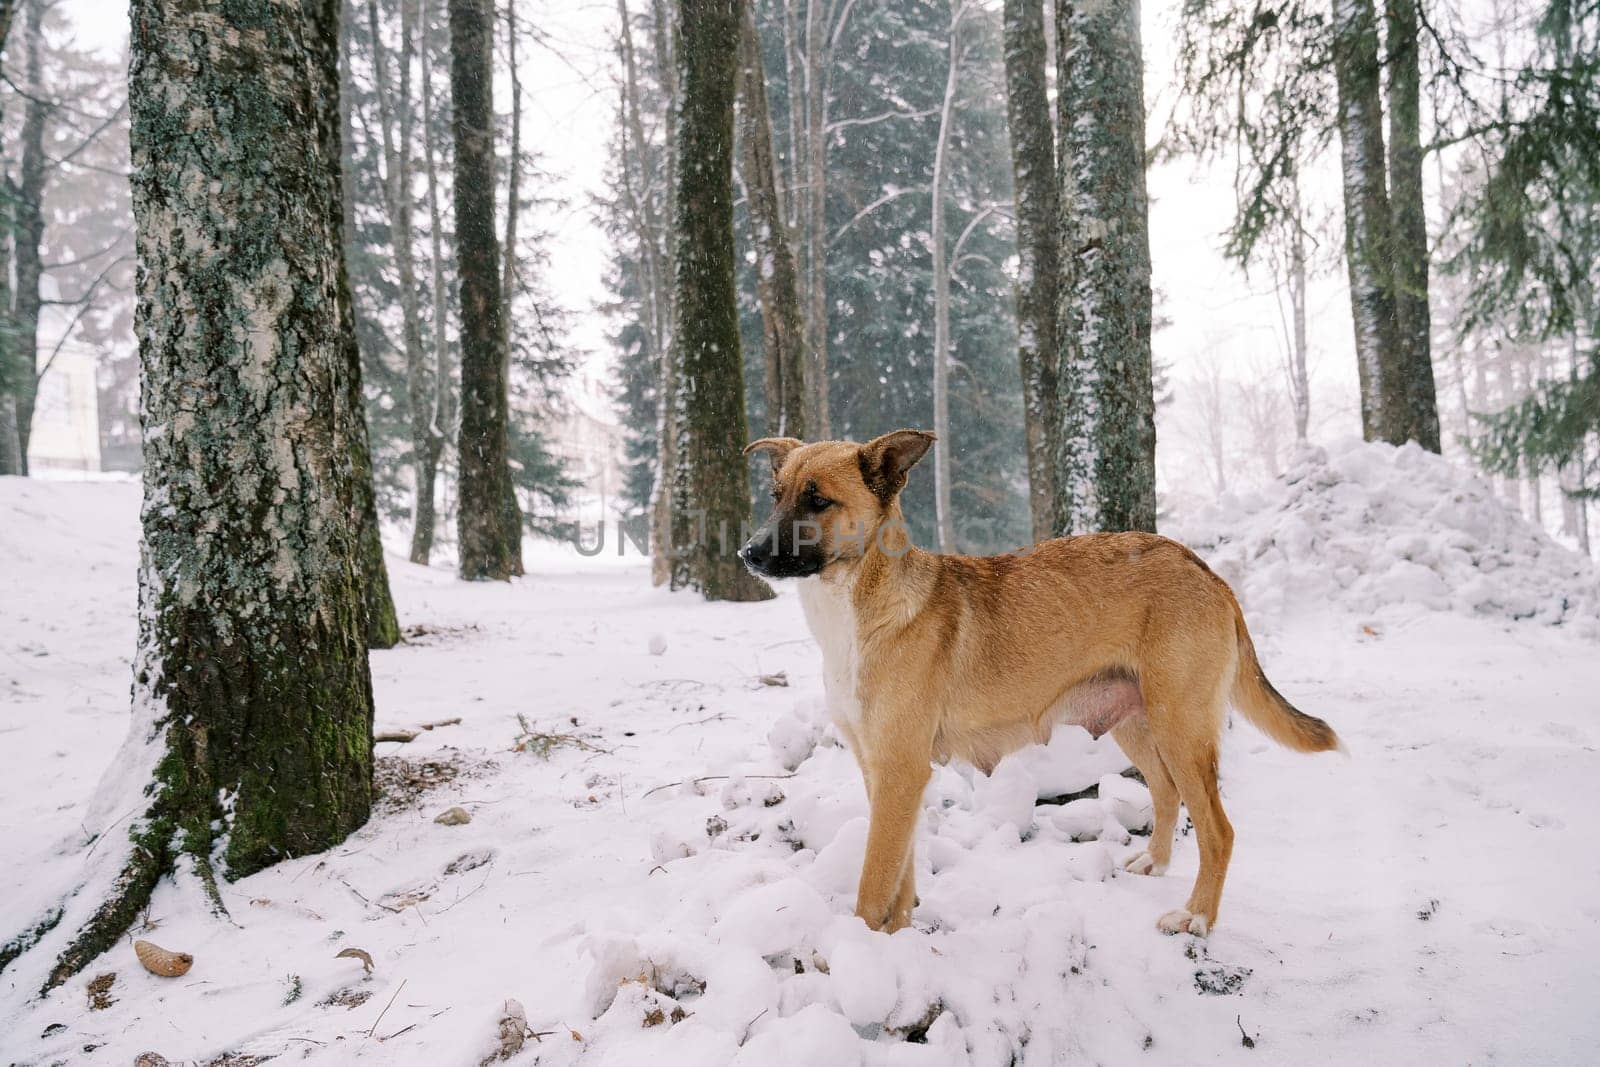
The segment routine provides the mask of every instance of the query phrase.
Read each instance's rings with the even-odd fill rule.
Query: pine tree
[[[340,313],[342,278],[337,123],[337,0],[289,6],[267,0],[240,0],[222,17],[158,0],[135,0],[130,93],[134,131],[133,201],[140,263],[137,329],[143,373],[146,458],[133,728],[119,763],[155,767],[143,808],[130,825],[94,828],[123,842],[92,857],[90,880],[31,930],[53,952],[53,927],[72,936],[46,978],[46,988],[60,984],[116,941],[145,906],[156,883],[183,857],[224,910],[212,879],[241,877],[281,859],[326,849],[365,821],[370,807],[372,694],[365,645],[352,439],[362,422],[351,385],[350,318]]]
[[[734,271],[732,163],[734,94],[739,62],[739,0],[680,0],[677,48],[680,98],[675,136],[678,148],[674,343],[679,377],[675,399],[679,422],[673,517],[674,549],[682,553],[674,568],[674,587],[693,586],[712,600],[758,600],[772,597],[771,590],[747,571],[736,555],[750,521],[748,471],[742,448],[748,440]]]
[[[1060,347],[1055,526],[1062,534],[1099,530],[1154,530],[1156,517],[1154,397],[1150,342],[1152,321],[1144,140],[1143,73],[1137,2],[1089,3],[1059,0],[1057,10],[1062,245],[1065,280],[1061,290]]]

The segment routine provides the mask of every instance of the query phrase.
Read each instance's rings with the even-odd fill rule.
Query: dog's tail
[[[1342,741],[1326,721],[1299,711],[1278,692],[1264,674],[1240,609],[1234,604],[1239,662],[1232,692],[1233,702],[1251,723],[1279,743],[1293,750],[1309,753],[1333,750],[1345,751]]]

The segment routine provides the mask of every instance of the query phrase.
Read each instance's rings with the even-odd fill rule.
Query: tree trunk
[[[1093,530],[1154,530],[1156,521],[1154,404],[1150,341],[1151,303],[1139,4],[1126,0],[1104,3],[1058,0],[1057,19],[1063,281],[1062,285],[1055,523],[1057,533],[1075,533]]]
[[[459,441],[458,537],[462,578],[507,580],[517,572],[519,529],[508,528],[507,389],[498,240],[494,226],[494,168],[491,49],[494,20],[490,0],[449,0],[452,69],[451,76],[455,154],[454,195],[461,312],[461,405]]]
[[[12,237],[9,204],[5,195],[4,183],[0,183],[0,476],[19,476],[24,474],[17,418],[16,382],[22,369],[14,363],[10,316],[11,300],[10,272]]]
[[[667,226],[663,227],[664,239],[656,291],[663,297],[664,322],[670,325],[660,349],[661,363],[658,390],[657,460],[651,520],[652,583],[659,586],[672,580],[673,507],[678,456],[679,427],[676,397],[681,385],[677,348],[672,335],[676,327],[676,279],[670,276],[669,264],[676,264],[679,137],[676,127],[679,103],[676,15],[673,0],[652,0],[654,48],[667,120],[665,181]]]
[[[1304,214],[1301,204],[1298,174],[1291,169],[1285,177],[1287,196],[1286,212],[1281,225],[1282,247],[1275,252],[1272,263],[1275,280],[1275,297],[1287,289],[1289,301],[1289,313],[1285,316],[1280,298],[1278,308],[1284,331],[1284,366],[1287,389],[1293,414],[1297,445],[1307,442],[1309,418],[1309,392],[1307,310],[1307,282],[1308,268]]]
[[[369,0],[368,13],[385,169],[383,189],[399,286],[409,425],[413,459],[413,522],[409,557],[412,563],[427,564],[431,550],[434,516],[432,481],[422,471],[433,436],[433,406],[430,362],[423,343],[415,260],[411,155],[413,141],[411,67],[415,41],[413,0],[400,0],[401,36],[397,79],[391,80],[378,17],[378,0]],[[426,488],[430,499],[422,498]]]
[[[832,434],[829,398],[828,350],[828,316],[826,296],[826,161],[827,69],[825,9],[832,7],[821,0],[807,0],[805,84],[806,92],[807,232],[808,351],[811,363],[809,376],[811,409],[806,414],[806,424],[817,439],[828,439]]]
[[[1032,531],[1035,542],[1051,537],[1056,413],[1057,306],[1060,283],[1059,206],[1053,125],[1050,118],[1047,85],[1046,35],[1042,0],[1005,0],[1003,14],[1007,106],[1015,189],[1019,267],[1017,291],[1018,354],[1022,389]]]
[[[745,3],[741,20],[741,70],[740,81],[742,169],[756,257],[757,288],[763,323],[768,435],[806,439],[804,410],[807,395],[804,323],[798,295],[795,263],[777,185],[770,116],[760,43],[751,3]]]
[[[420,0],[418,18],[420,69],[424,132],[422,137],[430,223],[430,264],[432,301],[433,389],[428,440],[416,467],[418,512],[415,528],[427,535],[424,541],[413,540],[413,552],[420,548],[425,561],[430,555],[437,524],[436,491],[437,472],[453,418],[450,401],[452,377],[449,358],[447,289],[445,274],[438,169],[435,148],[436,129],[433,108],[432,50],[427,39],[432,24],[427,0]]]
[[[503,243],[501,311],[502,351],[506,389],[506,406],[505,419],[509,444],[512,431],[509,409],[509,395],[511,376],[511,335],[518,256],[517,244],[520,202],[522,97],[520,76],[517,64],[515,2],[505,7],[508,47],[507,60],[512,102],[510,140],[508,160],[508,203]],[[523,518],[508,458],[504,492],[505,524],[512,534],[513,574],[524,574],[521,545]]]
[[[1400,441],[1413,440],[1437,454],[1441,447],[1438,411],[1431,355],[1431,324],[1429,302],[1429,257],[1422,174],[1423,154],[1420,135],[1420,89],[1417,0],[1390,0],[1385,4],[1388,56],[1389,106],[1388,178],[1393,220],[1391,235],[1398,340],[1396,385],[1397,427]]]
[[[336,121],[338,1],[239,0],[223,14],[149,0],[134,0],[130,80],[134,150],[132,187],[139,262],[137,324],[142,372],[145,481],[133,729],[117,764],[153,767],[148,802],[110,868],[118,871],[103,902],[86,886],[65,905],[66,929],[77,929],[45,985],[59,985],[118,939],[180,856],[186,856],[221,906],[211,875],[216,858],[229,879],[336,844],[367,819],[371,801],[372,692],[362,631],[360,531],[351,518],[361,471],[350,461],[361,412],[352,406],[351,319],[339,309],[343,276]]]
[[[680,427],[673,511],[674,585],[698,588],[707,599],[745,601],[771,598],[772,592],[743,566],[736,553],[750,522],[749,473],[742,450],[748,440],[735,288],[732,170],[733,114],[738,61],[741,0],[680,0],[678,38],[680,101],[676,123],[678,148],[674,343],[680,378],[676,399]]]
[[[42,299],[41,282],[43,271],[41,250],[44,234],[43,205],[47,165],[43,141],[50,105],[46,102],[41,65],[42,22],[44,10],[41,0],[25,0],[26,22],[22,31],[27,95],[24,102],[18,180],[9,193],[12,223],[15,282],[14,305],[10,343],[12,359],[17,448],[22,476],[29,473],[28,453],[39,378],[37,336]]]
[[[369,438],[367,431],[355,307],[350,291],[347,268],[340,271],[338,314],[348,319],[348,358],[352,365],[348,379],[351,409],[361,417],[350,433],[351,461],[357,473],[353,488],[353,520],[360,532],[360,563],[362,596],[365,609],[364,631],[369,648],[391,648],[400,641],[400,629],[387,575],[373,483]],[[332,45],[338,70],[337,95],[319,103],[331,110],[325,117],[331,157],[338,162],[341,266],[346,267],[351,248],[350,231],[353,226],[353,192],[345,164],[345,145],[352,136],[351,113],[353,91],[349,83],[348,33],[342,27],[354,14],[347,0],[340,0],[339,17],[340,35]]]
[[[1404,405],[1390,401],[1402,395],[1396,373],[1400,342],[1391,265],[1390,229],[1393,224],[1385,180],[1378,36],[1371,0],[1333,0],[1334,61],[1337,81],[1344,203],[1345,247],[1359,376],[1363,433],[1365,439],[1404,443]]]
[[[949,168],[949,146],[955,99],[959,82],[960,54],[959,31],[966,9],[964,0],[958,0],[952,5],[947,39],[947,79],[942,100],[931,184],[931,250],[934,298],[933,403],[934,432],[938,442],[935,454],[935,509],[939,552],[956,552],[956,538],[951,499],[951,455],[954,444],[950,429],[948,380],[950,356],[950,285],[945,232],[945,200]]]

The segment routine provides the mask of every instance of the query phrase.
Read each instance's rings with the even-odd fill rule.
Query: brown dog
[[[1341,747],[1328,723],[1295,710],[1266,680],[1231,589],[1185,546],[1149,533],[1092,534],[1048,541],[1023,554],[981,558],[927,553],[909,544],[898,499],[910,469],[935,441],[926,431],[898,430],[863,444],[766,438],[746,448],[771,454],[775,511],[739,554],[753,571],[768,578],[801,577],[801,598],[809,626],[822,649],[828,710],[861,764],[870,804],[870,828],[855,912],[873,928],[892,931],[908,925],[915,900],[911,841],[933,761],[960,757],[988,773],[1007,752],[1048,738],[1056,722],[1081,724],[1097,736],[1109,731],[1147,780],[1155,806],[1149,847],[1124,863],[1129,872],[1159,875],[1168,865],[1180,800],[1186,805],[1197,832],[1201,869],[1186,907],[1160,916],[1159,929],[1203,935],[1214,925],[1234,836],[1217,791],[1218,744],[1228,702],[1277,742],[1304,753]]]

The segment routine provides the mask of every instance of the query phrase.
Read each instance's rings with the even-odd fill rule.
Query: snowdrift
[[[1496,496],[1487,480],[1419,447],[1348,441],[1326,448],[1303,448],[1282,480],[1253,493],[1227,496],[1179,524],[1175,535],[1195,549],[1234,587],[1250,617],[1279,616],[1291,608],[1324,611],[1331,607],[1396,621],[1438,611],[1569,626],[1588,636],[1600,633],[1600,584],[1588,559],[1562,546]]]

